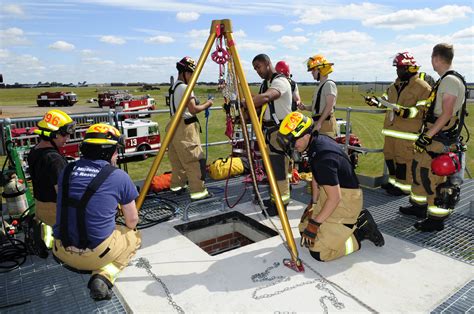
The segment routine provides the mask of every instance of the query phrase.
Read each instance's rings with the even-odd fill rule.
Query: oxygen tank
[[[9,181],[4,185],[4,191],[2,194],[6,201],[6,205],[8,212],[10,216],[18,216],[22,214],[22,213],[28,209],[28,205],[25,193],[26,191],[25,184],[24,186],[23,181],[18,179],[16,174],[12,174]]]

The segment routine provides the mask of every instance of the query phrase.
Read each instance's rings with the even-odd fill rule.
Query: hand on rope
[[[309,219],[307,227],[306,227],[301,236],[301,241],[300,245],[303,247],[304,246],[308,248],[313,246],[314,244],[317,232],[321,224],[312,219]]]

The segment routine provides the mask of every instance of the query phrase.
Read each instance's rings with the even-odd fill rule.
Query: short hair
[[[266,63],[271,63],[271,61],[268,55],[264,54],[258,54],[257,57],[256,55],[252,61],[253,64],[256,61]]]
[[[454,57],[454,50],[453,45],[445,43],[441,43],[436,45],[433,47],[432,55],[433,57],[438,56],[448,64],[450,65],[451,64]]]

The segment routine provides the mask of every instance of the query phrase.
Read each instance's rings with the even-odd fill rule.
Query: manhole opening
[[[266,226],[261,224],[255,220],[246,216],[239,212],[234,211],[227,213],[195,221],[175,226],[174,228],[189,239],[207,253],[212,256],[216,255],[276,236],[278,233],[272,229]]]

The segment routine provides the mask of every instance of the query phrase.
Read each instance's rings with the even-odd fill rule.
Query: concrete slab
[[[133,313],[156,312],[176,312],[166,297],[164,288],[155,278],[160,279],[170,291],[173,301],[186,312],[323,312],[326,306],[329,311],[366,312],[373,310],[380,312],[429,312],[448,297],[474,278],[474,267],[390,236],[385,235],[386,245],[382,248],[378,248],[368,241],[363,241],[361,250],[341,259],[326,263],[316,262],[305,249],[298,247],[301,259],[317,273],[307,268],[305,273],[297,273],[283,266],[281,261],[290,256],[279,236],[274,237],[211,257],[191,241],[174,229],[174,225],[183,224],[181,220],[175,219],[142,231],[143,245],[134,259],[142,258],[150,263],[150,273],[134,265],[127,267],[116,282],[116,290]],[[294,201],[288,207],[288,217],[298,244],[299,238],[297,227],[304,204]],[[238,205],[235,209],[270,227],[271,223],[260,214],[259,208],[250,203]],[[254,282],[251,277],[273,267],[268,273],[268,280]],[[331,284],[321,279],[320,275],[335,284]],[[221,213],[217,211],[206,215],[211,216]],[[281,230],[281,225],[275,220],[277,228]],[[191,217],[191,221],[205,217]]]

